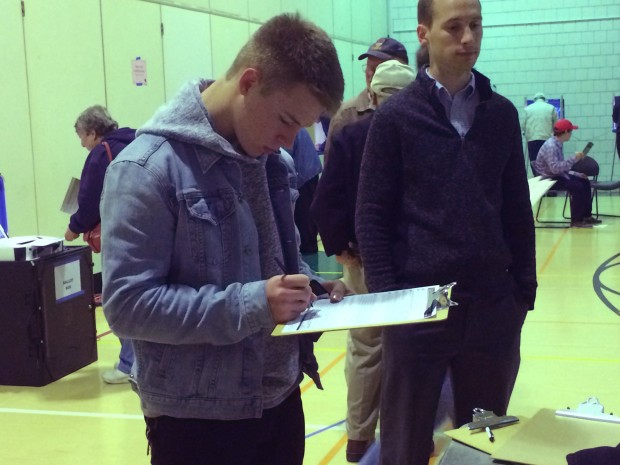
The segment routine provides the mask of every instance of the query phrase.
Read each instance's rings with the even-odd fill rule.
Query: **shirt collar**
[[[465,100],[471,98],[475,91],[475,75],[472,73],[470,73],[470,79],[465,87],[456,93],[459,94],[464,93]],[[450,94],[443,84],[441,84],[438,80],[434,78],[430,72],[430,68],[426,67],[425,69],[427,76],[435,82],[435,87],[439,93],[443,93],[451,98],[455,97]]]

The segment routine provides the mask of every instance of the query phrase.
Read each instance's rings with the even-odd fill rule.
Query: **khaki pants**
[[[347,342],[347,352],[345,362],[345,375],[348,387],[346,427],[349,439],[358,440],[369,440],[375,438],[375,430],[378,422],[382,372],[381,367],[381,341],[382,327],[350,329]],[[364,272],[362,267],[353,265],[344,265],[343,270],[343,280],[349,289],[358,294],[364,294],[368,292],[364,280]]]
[[[375,438],[375,431],[378,424],[381,392],[382,368],[382,327],[350,329],[347,341],[347,352],[345,362],[345,376],[348,388],[346,426],[349,439],[358,440],[369,440]],[[448,370],[442,388],[435,420],[435,431],[446,431],[455,428],[455,418],[451,371]],[[344,265],[343,270],[343,280],[348,288],[358,294],[368,293],[365,283],[363,267]]]

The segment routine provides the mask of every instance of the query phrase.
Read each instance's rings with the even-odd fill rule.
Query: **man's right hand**
[[[583,152],[577,152],[576,151],[575,156],[578,161],[584,158],[585,156]]]
[[[291,275],[277,275],[267,280],[266,285],[266,294],[273,320],[278,324],[286,323],[298,317],[300,313],[307,309],[312,301],[316,298],[313,294],[309,284],[311,279],[307,276],[302,274],[295,274]]]

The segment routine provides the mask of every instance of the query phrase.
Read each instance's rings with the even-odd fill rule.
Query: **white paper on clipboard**
[[[327,299],[316,300],[311,307],[296,319],[282,325],[277,326],[272,335],[280,336],[366,327],[381,326],[439,321],[447,317],[447,308],[444,310],[439,306],[433,304],[435,294],[441,287],[439,285],[384,292],[346,296],[341,302],[332,303]]]

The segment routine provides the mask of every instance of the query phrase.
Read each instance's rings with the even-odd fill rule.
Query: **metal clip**
[[[451,283],[440,287],[435,291],[431,293],[429,297],[430,303],[426,310],[424,314],[424,318],[429,318],[435,315],[437,311],[449,308],[451,306],[457,306],[458,304],[450,299],[451,288],[456,285],[456,281]]]
[[[484,429],[488,427],[491,428],[497,428],[509,425],[520,421],[516,416],[497,416],[494,412],[478,408],[473,408],[473,421],[467,424],[469,430]]]

